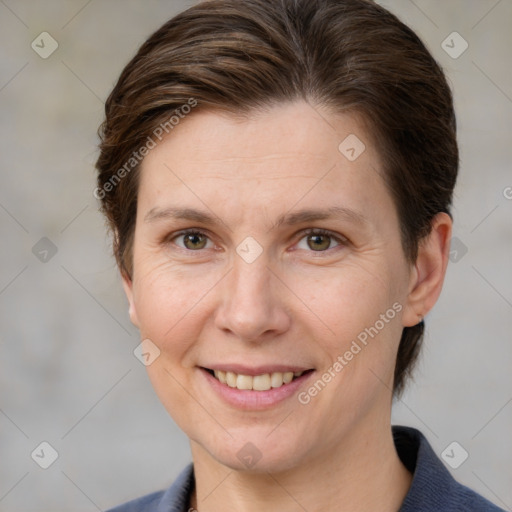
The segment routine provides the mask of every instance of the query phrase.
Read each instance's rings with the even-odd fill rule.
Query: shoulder
[[[159,503],[161,503],[164,491],[160,491],[145,496],[128,502],[110,509],[106,512],[157,512]]]
[[[193,464],[188,464],[182,471],[173,483],[170,488],[165,491],[161,491],[150,494],[110,509],[106,512],[187,512],[190,494],[194,485]]]
[[[467,487],[457,482],[435,453],[425,437],[418,430],[407,427],[393,427],[393,434],[397,451],[403,463],[413,475],[413,482],[399,512],[416,512],[436,510],[438,512],[462,511],[467,512],[503,512],[503,510]]]

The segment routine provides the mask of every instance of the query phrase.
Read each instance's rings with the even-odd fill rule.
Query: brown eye
[[[185,232],[175,238],[175,243],[179,246],[192,251],[204,249],[207,245],[209,240],[207,236],[200,232]],[[180,243],[177,242],[182,239],[183,241]]]
[[[308,251],[321,252],[325,252],[338,246],[346,245],[347,241],[342,235],[337,236],[329,231],[325,231],[317,228],[304,232],[302,237],[297,244],[297,248]]]
[[[312,234],[307,236],[307,243],[309,248],[315,251],[323,251],[329,249],[331,242],[331,238],[329,235],[321,234]]]

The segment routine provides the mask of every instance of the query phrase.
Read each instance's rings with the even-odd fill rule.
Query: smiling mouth
[[[206,371],[220,382],[232,388],[243,390],[266,391],[284,386],[306,374],[314,370],[309,370],[297,372],[275,372],[252,376],[234,373],[230,371],[214,370],[203,368]]]

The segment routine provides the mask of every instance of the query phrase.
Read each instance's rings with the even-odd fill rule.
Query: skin
[[[402,327],[414,325],[432,308],[440,294],[448,260],[451,218],[442,212],[433,219],[431,235],[422,241],[416,264],[407,263],[402,249],[396,208],[384,182],[381,160],[363,123],[353,115],[334,114],[300,101],[239,118],[217,112],[199,111],[188,117],[146,157],[142,165],[134,243],[132,279],[123,277],[132,321],[140,330],[142,339],[149,339],[160,349],[160,355],[147,369],[154,388],[167,411],[190,438],[196,482],[191,505],[202,512],[215,511],[305,510],[398,511],[412,480],[396,454],[390,430],[393,372]],[[295,395],[265,410],[243,411],[223,401],[210,386],[199,367],[224,362],[257,365],[276,363],[315,369],[314,374],[299,391],[305,391],[349,348],[352,341],[398,301],[403,308],[308,404],[300,404]],[[368,220],[360,225],[342,218],[310,221],[295,225],[275,225],[279,216],[301,210],[339,206],[356,210]],[[172,206],[195,208],[214,215],[219,222],[216,226],[154,213]],[[352,163],[337,148],[350,133],[364,142],[367,149]],[[248,263],[235,252],[238,245],[250,235],[264,250],[254,262]],[[190,248],[178,233],[185,229],[201,230],[205,235],[203,249]],[[250,441],[262,456],[250,469],[236,455]],[[320,237],[321,251],[303,231],[309,228],[324,228],[340,239]]]

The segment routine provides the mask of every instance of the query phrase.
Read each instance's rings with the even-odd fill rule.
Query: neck
[[[279,472],[253,472],[234,470],[218,462],[199,445],[191,443],[196,484],[190,505],[199,512],[212,512],[221,510],[227,512],[250,512],[270,509],[288,512],[303,510],[313,510],[320,512],[336,510],[355,512],[373,510],[384,512],[396,512],[400,507],[410,486],[412,477],[400,460],[396,452],[389,422],[380,429],[370,423],[368,428],[357,428],[335,447],[330,447],[327,453],[320,453],[304,462],[301,466]]]

